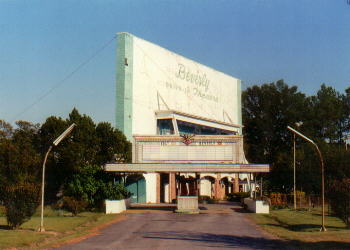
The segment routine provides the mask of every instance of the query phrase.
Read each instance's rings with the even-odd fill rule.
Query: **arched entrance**
[[[232,192],[233,188],[233,183],[229,181],[229,178],[227,177],[225,177],[220,180],[220,181],[222,192],[222,198],[223,198]]]
[[[197,182],[195,176],[193,176],[185,174],[186,175],[181,175],[177,177],[179,187],[177,188],[179,189],[178,192],[180,196],[196,196],[197,194]]]
[[[214,192],[215,178],[214,178],[211,176],[205,176],[201,178],[200,183],[200,195],[203,196],[207,196],[211,198],[214,196]]]
[[[135,175],[131,175],[127,176],[126,180],[125,185],[127,189],[131,194],[131,202],[134,203],[146,203],[146,183],[145,179],[142,174],[133,174]]]

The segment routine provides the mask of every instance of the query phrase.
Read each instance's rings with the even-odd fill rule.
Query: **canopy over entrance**
[[[122,163],[109,163],[104,166],[105,171],[123,173],[128,175],[135,173],[142,173],[146,180],[146,190],[154,190],[147,193],[147,202],[171,202],[177,199],[177,197],[185,194],[198,196],[202,195],[206,195],[216,199],[221,199],[228,193],[235,192],[239,192],[240,188],[239,177],[242,175],[249,179],[248,184],[248,190],[252,190],[251,177],[250,173],[258,173],[269,172],[269,165],[263,164],[249,164],[244,156],[243,145],[243,137],[239,135],[201,135],[185,134],[181,136],[172,135],[134,136],[132,155],[132,163],[128,164]],[[213,176],[213,182],[205,180],[206,176]],[[138,201],[139,192],[133,192],[133,194]],[[226,183],[222,180],[225,176]]]
[[[104,165],[105,171],[118,172],[167,173],[246,173],[269,172],[269,165],[263,164],[249,164],[246,159],[243,150],[243,137],[239,135],[184,135],[180,136],[176,135],[155,135],[151,136],[134,136],[133,151],[133,164],[113,163]]]
[[[269,165],[257,164],[223,164],[217,163],[213,164],[195,163],[183,163],[179,164],[173,163],[137,163],[133,164],[105,164],[105,171],[116,172],[125,172],[123,173],[131,172],[154,173],[218,173],[250,173],[265,172],[269,172]]]

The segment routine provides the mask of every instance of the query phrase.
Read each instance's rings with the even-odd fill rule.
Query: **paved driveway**
[[[222,205],[210,205],[206,206],[201,214],[182,214],[174,213],[163,208],[162,210],[152,209],[139,209],[128,212],[125,219],[104,229],[97,235],[75,244],[63,246],[61,249],[192,249],[229,249],[233,248],[242,249],[265,249],[276,248],[283,249],[283,242],[266,233],[261,231],[247,218],[245,214],[238,211],[239,207],[231,203]]]

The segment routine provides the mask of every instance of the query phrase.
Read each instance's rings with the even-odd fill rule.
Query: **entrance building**
[[[127,33],[119,33],[117,41],[117,76],[116,125],[133,144],[132,151],[133,155],[132,164],[118,163],[105,164],[105,170],[127,174],[127,187],[133,194],[132,198],[134,202],[145,203],[172,202],[177,196],[188,195],[198,195],[221,199],[231,192],[250,191],[254,185],[251,173],[268,172],[270,166],[262,164],[251,164],[246,160],[243,149],[241,106],[241,81],[235,78],[191,60]]]

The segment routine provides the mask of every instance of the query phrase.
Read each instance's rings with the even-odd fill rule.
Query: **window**
[[[224,135],[235,134],[235,132],[231,131],[224,130],[216,128],[200,125],[192,123],[186,122],[180,120],[176,120],[178,121],[178,125],[179,133],[182,134],[187,134],[206,135]]]
[[[172,121],[171,119],[158,119],[157,122],[157,130],[159,135],[169,135],[174,134],[174,130],[173,126]]]

